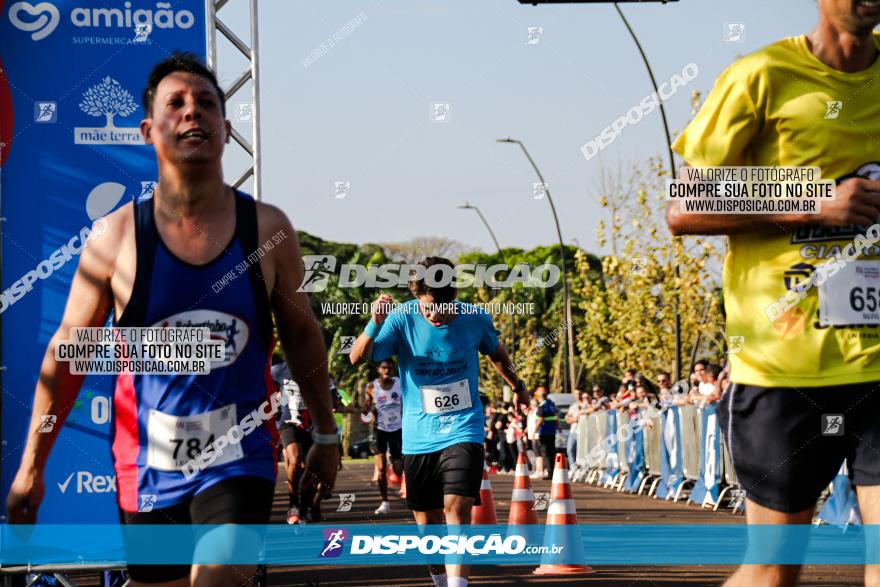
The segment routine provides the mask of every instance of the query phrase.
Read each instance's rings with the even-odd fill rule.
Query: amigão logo
[[[41,2],[35,5],[21,1],[11,4],[8,14],[11,24],[20,30],[31,33],[32,40],[37,41],[44,39],[54,31],[60,20],[58,8],[48,2]],[[26,15],[25,19],[21,18]]]
[[[79,28],[116,28],[134,30],[145,30],[147,26],[151,30],[176,28],[189,29],[195,25],[195,15],[189,10],[174,10],[170,2],[157,2],[154,9],[146,8],[132,10],[132,2],[125,1],[122,8],[109,8],[102,2],[102,7],[74,7],[70,13],[70,20],[73,26]],[[46,38],[56,29],[60,21],[60,14],[58,9],[53,3],[44,1],[34,5],[24,1],[12,3],[8,13],[11,24],[20,30],[31,33],[31,37],[35,42]]]

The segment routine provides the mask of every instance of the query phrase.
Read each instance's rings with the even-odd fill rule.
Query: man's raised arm
[[[521,411],[521,406],[529,406],[529,396],[524,384],[516,375],[515,368],[508,354],[500,342],[496,351],[487,356],[495,369],[503,379],[509,385],[516,395],[517,400],[514,404],[515,413],[519,414]]]
[[[821,202],[821,210],[819,214],[715,214],[708,213],[686,214],[680,211],[681,201],[668,201],[666,213],[667,224],[673,236],[692,235],[727,235],[771,230],[776,231],[789,231],[799,227],[819,224],[831,226],[863,225],[869,226],[875,223],[880,213],[880,181],[857,178],[851,178],[840,183],[835,190],[835,199]]]
[[[393,300],[388,294],[382,294],[372,306],[371,313],[371,318],[364,332],[359,335],[354,344],[349,357],[351,364],[355,365],[362,360],[370,360],[372,357],[372,345],[382,326],[387,318]]]
[[[288,364],[315,425],[316,441],[307,458],[306,466],[328,486],[332,487],[338,470],[338,450],[336,442],[322,441],[321,436],[335,435],[336,431],[330,388],[326,349],[321,328],[310,307],[308,296],[297,289],[302,282],[304,272],[297,235],[289,220],[281,211],[274,207],[261,204],[260,233],[275,234],[280,230],[289,236],[273,249],[276,270],[270,303],[277,322],[279,336]]]

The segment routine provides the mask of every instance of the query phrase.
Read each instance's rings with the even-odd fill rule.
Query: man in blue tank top
[[[274,345],[272,319],[274,314],[281,342],[314,424],[314,445],[307,456],[304,488],[320,482],[332,488],[339,460],[324,341],[305,294],[297,291],[304,275],[297,235],[284,213],[272,206],[257,202],[224,183],[221,158],[232,128],[225,116],[224,96],[213,73],[190,54],[175,54],[152,69],[143,98],[145,117],[140,126],[144,141],[155,148],[160,179],[152,197],[127,204],[104,218],[109,229],[82,252],[60,327],[49,344],[35,392],[31,424],[21,464],[8,496],[7,507],[10,523],[34,523],[44,491],[43,473],[53,442],[76,397],[84,376],[70,374],[70,363],[55,361],[55,347],[77,327],[101,327],[112,313],[115,325],[129,327],[209,328],[212,339],[223,342],[223,359],[212,363],[208,375],[124,373],[117,376],[114,403],[113,449],[121,521],[126,524],[266,524],[270,517],[277,464],[273,392],[268,363]],[[128,565],[133,585],[242,585],[254,574],[255,566],[199,565]],[[53,432],[39,433],[41,415],[58,416]]]
[[[500,343],[490,315],[475,306],[457,301],[452,262],[440,257],[429,257],[420,263],[426,275],[410,277],[409,288],[415,298],[390,311],[391,297],[383,294],[374,305],[370,322],[354,344],[350,359],[354,365],[362,359],[383,360],[396,354],[402,387],[404,472],[407,488],[407,502],[419,525],[433,524],[468,525],[471,520],[471,507],[478,504],[484,464],[483,443],[483,410],[479,390],[479,354],[487,355],[498,373],[517,393],[517,407],[527,404],[529,399],[523,382],[517,379],[510,358]],[[447,565],[448,577],[444,578],[439,567],[431,567],[432,578],[437,585],[446,580],[449,587],[466,587],[469,567],[465,565]]]

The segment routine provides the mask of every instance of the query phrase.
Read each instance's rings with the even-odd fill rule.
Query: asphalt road
[[[684,584],[696,586],[720,585],[735,568],[730,566],[657,566],[634,565],[594,567],[595,573],[588,575],[550,577],[533,575],[534,566],[473,566],[469,584],[483,586],[531,585],[558,585],[575,583],[579,585],[664,587]],[[579,523],[727,524],[744,522],[744,517],[697,507],[615,492],[578,483],[573,485]],[[340,566],[274,567],[269,570],[268,584],[274,586],[428,586],[432,584],[425,567],[387,565],[375,567]],[[392,513],[384,517],[372,514],[380,502],[377,486],[371,482],[373,468],[371,464],[348,464],[338,477],[336,493],[355,493],[356,499],[350,512],[335,512],[339,500],[334,497],[327,501],[324,508],[324,523],[409,523],[413,517],[395,491],[391,491]],[[849,566],[808,566],[802,576],[801,585],[820,586],[862,585],[861,568]],[[491,480],[498,519],[503,523],[507,517],[513,481],[513,476],[492,475]],[[279,479],[272,522],[283,523],[287,510],[286,490],[283,479]],[[534,491],[550,491],[550,481],[532,480]]]

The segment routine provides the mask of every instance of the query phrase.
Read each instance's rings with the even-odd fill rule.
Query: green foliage
[[[709,355],[717,358],[723,354],[723,320],[717,285],[720,281],[712,269],[719,268],[724,245],[720,239],[707,237],[673,237],[665,225],[665,167],[655,158],[646,169],[635,167],[625,173],[602,173],[600,203],[607,212],[608,223],[600,221],[597,231],[597,241],[613,252],[602,259],[602,279],[579,279],[578,290],[582,300],[580,308],[586,326],[578,341],[579,356],[585,368],[599,378],[619,378],[626,368],[635,368],[652,377],[659,371],[674,371],[674,322],[677,314],[680,321],[683,369],[688,369],[691,352],[696,348],[699,356]],[[579,259],[578,271],[592,274],[593,268]]]
[[[563,306],[562,279],[551,288],[526,287],[518,283],[511,288],[473,287],[460,289],[458,299],[472,303],[522,304],[521,312],[492,314],[502,342],[515,361],[519,375],[531,389],[543,384],[553,391],[561,390],[563,339]],[[365,364],[352,367],[347,356],[338,353],[341,336],[358,336],[362,331],[370,315],[325,313],[321,304],[345,302],[368,304],[384,292],[400,303],[412,297],[405,287],[378,290],[364,287],[338,288],[338,273],[331,275],[325,291],[310,293],[310,306],[321,326],[328,352],[328,369],[339,386],[353,394],[359,394],[367,381],[375,376],[374,366]],[[384,245],[339,243],[322,239],[301,230],[298,234],[303,255],[334,255],[338,267],[347,263],[363,263],[368,266],[396,262],[385,254]],[[500,254],[468,251],[453,259],[454,262],[488,266],[505,263],[511,266],[524,263],[533,269],[543,264],[561,266],[558,246],[543,246],[528,250],[507,247]],[[570,280],[576,279],[576,256],[590,267],[589,278],[598,278],[601,274],[601,263],[598,258],[573,246],[566,246],[567,273]],[[481,392],[493,399],[501,399],[503,382],[489,362],[484,359],[481,363]],[[574,312],[573,326],[575,337],[585,321]],[[579,306],[580,300],[572,287],[572,308]],[[512,325],[516,333],[516,353],[513,352]],[[497,278],[503,280],[507,276],[502,271]],[[275,351],[281,353],[280,343]]]

